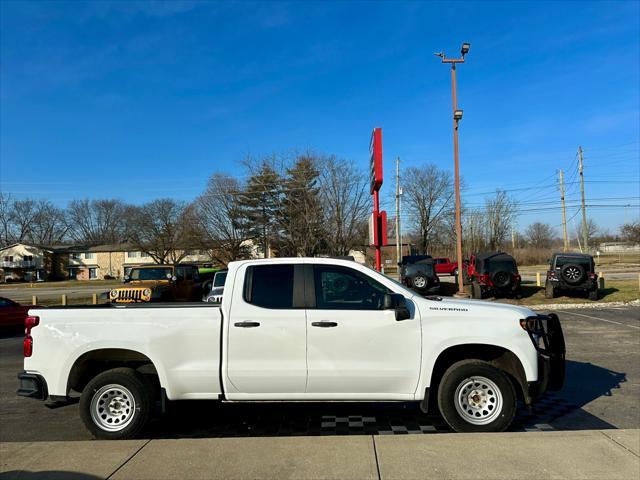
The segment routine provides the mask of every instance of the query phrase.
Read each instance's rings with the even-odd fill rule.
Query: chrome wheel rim
[[[102,429],[106,431],[113,432],[120,431],[130,424],[134,417],[136,406],[135,399],[129,390],[121,385],[113,384],[109,384],[96,391],[91,400],[91,416],[94,423]]]
[[[475,376],[463,380],[458,386],[455,393],[455,407],[459,415],[467,422],[474,425],[485,425],[495,420],[500,414],[503,407],[503,398],[500,390],[493,381],[485,377]]]
[[[580,271],[576,268],[575,267],[571,267],[566,269],[565,273],[567,277],[571,280],[576,280],[578,279],[580,275]]]
[[[414,285],[418,288],[424,288],[426,284],[426,280],[425,277],[419,276],[418,276],[414,278]]]

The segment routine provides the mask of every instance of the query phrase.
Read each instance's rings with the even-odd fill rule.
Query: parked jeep
[[[575,293],[580,293],[587,296],[592,300],[598,300],[598,277],[595,271],[594,259],[591,255],[579,253],[554,253],[549,261],[550,267],[548,271],[545,286],[545,298],[554,298],[561,291]]]
[[[521,278],[518,272],[516,261],[512,256],[504,252],[489,252],[472,255],[466,272],[468,281],[471,285],[471,294],[472,298],[480,299],[486,296],[499,296],[518,297],[520,294]]]
[[[193,301],[200,300],[202,293],[197,265],[180,264],[178,265],[147,265],[133,267],[124,278],[124,286],[112,289],[109,293],[109,300],[113,303],[134,303],[158,301]]]
[[[399,262],[400,274],[400,282],[420,294],[433,293],[437,292],[440,287],[440,282],[438,277],[435,272],[433,258],[428,255],[412,255],[410,256],[403,256],[400,264]]]
[[[209,291],[205,293],[205,295],[202,300],[208,303],[215,303],[220,304],[222,301],[224,291],[224,287],[228,271],[227,269],[217,271],[212,281],[211,287]]]

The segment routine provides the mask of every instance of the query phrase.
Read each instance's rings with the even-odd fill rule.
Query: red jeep
[[[503,252],[488,252],[472,255],[466,270],[466,279],[465,283],[471,283],[471,294],[472,298],[480,299],[489,294],[493,296],[505,296],[520,298],[521,277],[518,272],[516,261],[511,255]]]
[[[458,266],[457,262],[452,263],[449,258],[435,258],[433,259],[435,266],[436,274],[441,274],[457,276],[458,270]]]

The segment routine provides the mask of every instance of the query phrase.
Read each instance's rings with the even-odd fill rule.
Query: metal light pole
[[[470,48],[470,43],[463,43],[461,49],[461,57],[453,59],[446,57],[443,52],[434,54],[441,58],[442,63],[446,63],[451,64],[452,98],[453,126],[454,168],[455,198],[456,248],[458,268],[458,292],[454,295],[461,298],[470,296],[464,291],[463,275],[462,240],[461,215],[460,181],[459,170],[458,133],[458,123],[462,119],[463,111],[457,108],[456,63],[464,63],[464,58]]]

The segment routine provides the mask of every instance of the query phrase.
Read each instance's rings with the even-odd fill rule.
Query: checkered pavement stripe
[[[290,410],[284,409],[243,410],[236,415],[224,415],[209,424],[198,429],[195,435],[230,437],[255,436],[342,435],[401,435],[442,433],[452,431],[441,417],[424,415],[415,405],[393,405],[387,406],[365,405],[359,406],[351,404],[334,408],[341,413],[319,415],[314,413],[315,409],[310,410],[303,407]],[[522,406],[518,410],[510,431],[545,431],[554,430],[553,426],[554,421],[579,409],[556,394],[546,394],[530,411]],[[364,413],[361,415],[353,415],[349,413]]]

